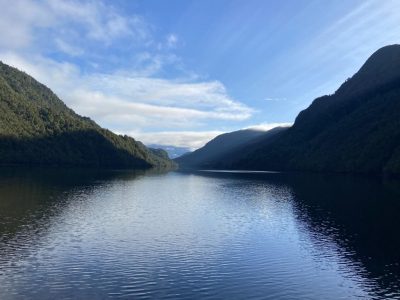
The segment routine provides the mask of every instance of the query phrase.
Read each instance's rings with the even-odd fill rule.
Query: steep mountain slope
[[[264,145],[260,144],[231,164],[230,168],[249,169],[280,170],[297,170],[343,172],[400,174],[400,45],[391,45],[380,49],[372,55],[355,75],[349,79],[332,95],[320,97],[313,102],[310,107],[300,113],[292,127],[281,135],[272,143]]]
[[[181,167],[190,168],[206,168],[210,167],[214,168],[220,165],[223,166],[228,166],[230,162],[241,155],[246,149],[248,147],[260,141],[267,139],[280,131],[281,131],[280,127],[266,132],[263,131],[248,129],[236,131],[219,135],[201,148],[195,151],[174,159]]]
[[[28,75],[18,70],[0,62],[0,164],[36,164],[130,168],[169,167],[175,164],[165,157],[166,153],[151,151],[142,144],[127,136],[119,136],[108,130],[102,128],[88,118],[80,116],[66,106],[52,91]]]

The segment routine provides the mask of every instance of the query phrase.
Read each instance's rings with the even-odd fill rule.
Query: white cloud
[[[120,37],[127,37],[136,38],[142,40],[149,38],[148,26],[140,16],[136,15],[124,16],[116,12],[114,8],[99,1],[96,2],[92,1],[84,2],[60,0],[46,0],[44,6],[50,10],[50,12],[58,17],[60,25],[66,25],[66,23],[74,23],[82,25],[84,29],[87,38],[104,42],[109,43],[113,40]]]
[[[61,39],[56,37],[55,42],[59,50],[71,56],[79,56],[83,54],[84,52],[84,50],[80,48],[73,45],[69,44]]]
[[[259,76],[260,82],[267,81],[270,89],[275,94],[286,94],[293,104],[289,109],[297,113],[308,106],[311,100],[321,95],[333,93],[345,79],[353,75],[372,53],[381,47],[391,44],[400,43],[400,1],[392,0],[383,1],[379,0],[367,0],[365,1],[348,1],[347,5],[351,7],[337,19],[326,25],[322,25],[316,34],[311,34],[299,43],[276,55],[274,62],[268,62],[268,68],[272,70],[280,69],[280,72],[266,72],[265,77]],[[306,9],[307,15],[315,12]],[[310,9],[314,9],[311,4]],[[300,93],[297,91],[305,91]]]
[[[117,74],[105,75],[107,74],[96,74],[87,79],[88,85],[105,92],[112,90],[121,97],[128,99],[133,99],[138,102],[155,104],[176,107],[213,109],[221,115],[226,115],[228,119],[245,119],[249,117],[252,112],[250,108],[230,98],[223,84],[217,81],[195,82],[186,82],[182,80],[169,80],[153,77],[131,76],[127,74],[120,76]],[[235,116],[229,116],[227,115],[235,114]]]
[[[55,21],[54,17],[48,13],[48,9],[43,9],[44,5],[36,1],[16,0],[12,2],[5,0],[0,0],[1,13],[0,14],[0,46],[10,49],[16,49],[26,47],[32,43],[33,38],[33,29],[35,28],[48,27],[53,25]]]
[[[244,112],[241,114],[235,112],[212,110],[204,110],[181,107],[168,106],[135,102],[116,96],[109,95],[82,87],[82,89],[76,89],[67,95],[67,91],[63,92],[70,105],[82,114],[87,115],[104,124],[113,124],[114,128],[125,127],[135,128],[142,127],[159,127],[163,128],[188,127],[195,125],[198,120],[207,119],[232,120],[242,120],[248,118],[248,113]]]
[[[169,34],[166,39],[166,41],[167,47],[172,48],[174,48],[177,44],[178,43],[178,39],[177,35],[173,34]]]
[[[51,36],[62,37],[61,48],[72,47],[77,48],[71,43],[84,43],[88,40],[97,41],[103,43],[100,45],[110,45],[113,40],[120,38],[129,38],[130,43],[138,42],[148,44],[152,42],[150,32],[150,27],[139,15],[134,15],[124,16],[120,14],[110,5],[106,5],[100,1],[90,1],[44,0],[40,1],[18,0],[14,0],[12,4],[7,0],[0,0],[1,13],[0,14],[0,34],[2,38],[0,41],[0,46],[7,49],[20,49],[32,46],[35,40],[40,38],[40,29],[47,29],[46,36],[46,43],[51,43]],[[60,40],[56,41],[60,48]],[[70,42],[68,45],[66,38]]]
[[[244,128],[246,129],[250,129],[263,131],[267,131],[277,127],[289,127],[293,125],[293,123],[260,123],[262,124],[252,125],[251,126]]]

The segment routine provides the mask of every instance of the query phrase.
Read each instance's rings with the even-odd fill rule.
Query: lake
[[[0,299],[102,299],[113,298],[148,299],[400,299],[400,184],[396,181],[341,176],[274,173],[180,172],[158,173],[154,171],[142,172],[2,168],[0,176]]]

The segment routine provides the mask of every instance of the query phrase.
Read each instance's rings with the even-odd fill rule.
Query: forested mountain
[[[68,107],[48,88],[27,74],[0,62],[0,164],[26,164],[59,165],[118,168],[133,168],[170,167],[174,165],[167,157],[166,153],[161,150],[150,150],[141,143],[130,137],[117,135],[106,129],[102,128],[89,118],[81,117]]]
[[[334,94],[318,98],[305,110],[299,114],[293,126],[289,129],[276,136],[272,142],[261,142],[253,145],[232,161],[222,159],[211,167],[238,169],[270,170],[347,172],[356,173],[385,174],[400,174],[400,45],[391,45],[380,49],[372,55],[355,75],[344,83]]]
[[[241,157],[244,151],[252,147],[253,145],[271,138],[277,133],[285,129],[283,128],[279,127],[268,131],[263,131],[250,129],[246,129],[223,134],[216,137],[201,148],[193,152],[184,155],[174,160],[183,168],[217,168],[219,165],[227,167],[232,160]]]

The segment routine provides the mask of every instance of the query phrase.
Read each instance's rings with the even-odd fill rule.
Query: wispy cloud
[[[15,0],[12,4],[6,0],[0,0],[1,13],[0,14],[0,34],[2,38],[0,40],[0,47],[5,47],[8,49],[18,49],[30,46],[35,38],[34,31],[37,28],[44,28],[52,26],[57,21],[52,15],[48,13],[48,9],[44,9],[44,5],[38,2],[33,1]]]
[[[134,15],[124,16],[118,12],[115,8],[100,1],[84,1],[48,0],[43,2],[43,9],[47,9],[50,14],[57,17],[56,26],[62,26],[63,30],[67,24],[76,24],[81,25],[78,30],[83,33],[85,38],[96,40],[109,44],[116,39],[123,37],[127,37],[139,41],[145,41],[151,38],[149,34],[149,25],[138,15]]]
[[[54,35],[62,38],[65,46],[68,40],[72,43],[77,43],[77,38],[82,44],[86,40],[93,40],[101,42],[106,45],[119,38],[129,38],[131,42],[151,42],[150,27],[140,16],[136,15],[123,16],[117,12],[115,8],[100,1],[91,1],[43,0],[39,1],[19,0],[15,0],[11,6],[8,0],[0,0],[0,5],[2,8],[0,22],[0,32],[2,36],[7,38],[3,40],[2,46],[17,48],[29,47],[37,39],[41,38],[42,29],[46,29],[46,39]]]
[[[166,37],[166,41],[167,47],[172,48],[176,47],[176,46],[178,42],[178,38],[176,34],[170,34]]]
[[[393,0],[384,1],[376,0],[369,0],[361,2],[327,27],[322,27],[319,33],[295,47],[281,59],[275,61],[282,71],[275,77],[271,79],[271,84],[281,84],[282,91],[296,91],[302,86],[315,82],[322,78],[326,79],[324,83],[316,85],[301,97],[311,100],[316,96],[326,93],[333,93],[341,82],[355,73],[358,67],[376,50],[389,44],[398,43],[400,39],[400,2]]]

